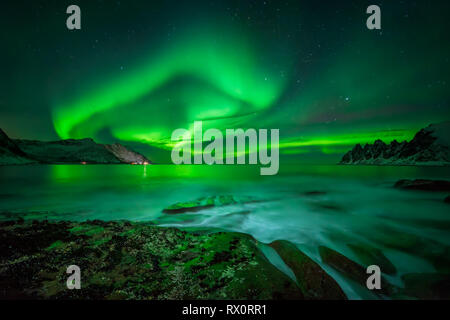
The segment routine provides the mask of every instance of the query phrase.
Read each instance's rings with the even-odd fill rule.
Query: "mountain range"
[[[395,140],[388,144],[380,140],[376,140],[373,144],[367,144],[363,147],[359,144],[345,154],[339,164],[368,165],[417,165],[440,166],[446,166],[450,165],[450,121],[437,124],[432,124],[416,133],[414,137],[410,142],[404,141],[400,143]]]
[[[122,163],[135,164],[150,164],[151,162],[145,156],[133,151],[118,143],[110,145],[97,143],[92,139],[88,138],[84,139],[71,139],[47,142],[34,140],[10,139],[4,131],[0,128],[0,165],[10,165],[33,164],[41,163],[50,164],[78,163],[85,164],[118,164]]]

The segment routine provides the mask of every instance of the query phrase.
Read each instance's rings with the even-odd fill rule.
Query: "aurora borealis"
[[[450,9],[448,1],[376,1],[381,7],[383,19],[381,31],[369,31],[365,26],[367,1],[296,1],[74,1],[82,10],[82,30],[69,32],[65,27],[67,1],[32,1],[25,13],[21,8],[24,4],[11,1],[4,5],[2,21],[9,27],[2,28],[2,54],[3,72],[0,95],[0,127],[17,137],[40,139],[78,138],[91,137],[100,142],[120,141],[135,146],[157,162],[169,160],[172,131],[178,128],[191,128],[195,120],[202,120],[206,128],[280,128],[280,154],[297,161],[308,160],[335,162],[345,150],[357,143],[370,143],[379,138],[386,141],[411,139],[417,130],[431,123],[450,119],[448,86],[450,47],[447,40],[449,23],[445,15]]]

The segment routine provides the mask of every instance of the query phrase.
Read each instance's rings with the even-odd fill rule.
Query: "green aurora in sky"
[[[448,87],[450,48],[444,31],[448,25],[447,18],[435,12],[445,12],[449,6],[447,2],[428,3],[420,0],[414,5],[381,1],[383,27],[381,31],[370,31],[365,26],[365,3],[357,1],[316,5],[305,1],[251,1],[247,2],[215,1],[147,3],[132,1],[128,4],[115,3],[106,17],[102,2],[81,2],[83,30],[70,32],[62,27],[53,33],[58,21],[65,18],[63,4],[39,10],[40,18],[31,19],[30,25],[43,24],[29,35],[24,28],[18,29],[16,37],[21,37],[23,44],[8,36],[6,48],[28,45],[28,50],[15,55],[12,49],[6,49],[6,61],[13,61],[6,74],[16,72],[0,97],[2,109],[2,127],[18,135],[29,135],[26,124],[16,125],[18,118],[44,110],[34,121],[53,127],[44,133],[38,127],[34,138],[80,138],[91,137],[100,142],[120,141],[126,144],[136,145],[155,161],[166,161],[173,143],[170,139],[173,130],[180,128],[192,129],[194,121],[202,119],[204,129],[251,128],[280,129],[280,153],[288,157],[336,160],[356,143],[370,143],[381,138],[384,142],[410,140],[419,129],[431,123],[450,119]],[[13,86],[24,79],[31,88],[20,89]],[[20,107],[12,110],[14,99]],[[24,111],[27,105],[34,110]],[[30,90],[36,97],[29,97]]]
[[[135,140],[158,144],[170,138],[171,132],[179,126],[189,127],[196,120],[222,120],[217,123],[222,129],[228,118],[254,113],[270,107],[279,96],[285,81],[268,68],[256,66],[257,56],[249,46],[236,35],[228,36],[221,32],[221,41],[216,41],[210,30],[202,34],[194,31],[168,48],[163,48],[160,53],[152,56],[144,64],[83,96],[71,104],[54,107],[54,122],[56,131],[61,138],[78,138],[93,134],[104,126],[110,126],[115,137],[125,140]],[[123,121],[123,113],[132,108],[144,118],[142,122],[134,118],[131,124]],[[102,113],[101,117],[94,116]]]

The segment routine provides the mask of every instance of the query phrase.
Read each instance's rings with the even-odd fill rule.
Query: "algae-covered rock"
[[[303,296],[296,283],[272,265],[258,249],[253,238],[245,234],[223,232],[211,234],[190,233],[173,228],[163,228],[144,223],[116,222],[97,221],[73,222],[23,221],[19,222],[9,221],[0,223],[0,299],[32,298],[37,299],[254,299],[301,299]],[[69,290],[66,286],[68,275],[66,271],[69,265],[78,265],[81,270],[81,290]]]
[[[271,242],[270,246],[275,249],[286,264],[291,268],[295,275],[299,286],[307,299],[346,299],[345,295],[335,280],[324,271],[321,267],[289,241],[281,240]]]
[[[251,197],[239,196],[223,195],[218,196],[202,197],[192,201],[184,202],[180,202],[172,205],[162,210],[165,213],[172,214],[190,212],[195,212],[213,207],[218,207],[230,205],[246,203],[259,202],[260,200],[255,199]]]

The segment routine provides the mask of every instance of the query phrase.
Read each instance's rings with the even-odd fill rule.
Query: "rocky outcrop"
[[[305,298],[310,299],[316,299],[339,300],[346,299],[346,297],[342,290],[333,278],[326,273],[319,265],[301,251],[291,242],[283,240],[279,240],[271,243],[270,246],[275,249],[286,264],[293,272]]]
[[[450,278],[448,270],[438,270],[434,273],[409,273],[401,276],[403,285],[399,287],[391,284],[382,276],[381,279],[381,289],[371,291],[376,295],[386,296],[392,299],[430,299],[434,300],[441,299],[448,300],[450,297]],[[345,276],[364,286],[369,275],[365,272],[368,265],[375,265],[379,266],[382,273],[389,273],[390,265],[386,265],[387,259],[375,252],[368,255],[364,253],[365,258],[370,258],[364,262],[364,267],[341,254],[327,247],[319,247],[320,256],[324,262]]]
[[[126,148],[118,143],[111,145],[105,145],[97,143],[91,139],[71,139],[47,142],[31,140],[11,139],[0,129],[0,164],[9,165],[35,163],[58,164],[68,163],[99,164],[115,164],[124,163],[147,164],[151,162],[142,155]]]
[[[355,262],[349,259],[345,256],[334,250],[324,246],[319,246],[319,253],[323,262],[335,269],[345,276],[351,279],[357,283],[361,285],[365,286],[368,276],[366,270],[366,268]],[[382,276],[381,281],[381,288],[378,293],[384,295],[388,296],[393,294],[393,288]]]
[[[144,300],[151,299],[304,299],[303,294],[295,282],[271,264],[258,248],[254,239],[248,235],[230,232],[207,234],[191,233],[172,228],[163,228],[143,223],[91,221],[85,222],[19,221],[0,222],[0,299],[140,299]],[[66,268],[74,264],[79,266],[82,273],[80,290],[68,290],[66,286],[67,277]]]
[[[450,182],[443,180],[429,180],[421,179],[411,180],[403,179],[405,180],[400,180],[395,183],[394,187],[396,188],[410,190],[435,191],[450,191]]]
[[[163,208],[163,212],[169,214],[174,214],[190,212],[196,212],[210,208],[215,207],[219,207],[232,205],[236,204],[251,203],[260,202],[263,200],[259,200],[252,197],[241,196],[223,195],[216,196],[202,197],[192,201],[175,203],[164,209]]]
[[[409,274],[402,275],[402,280],[406,287],[401,291],[402,296],[408,296],[413,297],[417,299],[430,300],[446,300],[450,299],[450,294],[449,290],[450,286],[450,275],[447,273],[413,273]]]
[[[52,222],[18,218],[11,220],[0,221],[0,299],[131,299],[135,300],[203,299],[346,299],[345,295],[335,280],[316,263],[289,241],[277,240],[269,244],[294,275],[289,276],[271,263],[256,240],[249,235],[233,232],[187,232],[174,228],[158,227],[150,223],[139,223],[124,221],[98,221],[74,222],[68,221]],[[322,262],[364,290],[368,276],[366,266],[377,264],[382,270],[381,289],[371,291],[375,297],[396,299],[450,299],[448,268],[437,269],[432,273],[409,273],[399,275],[403,283],[401,286],[390,284],[384,276],[388,274],[394,275],[396,271],[385,256],[377,249],[353,245],[349,246],[358,258],[358,263],[327,247],[318,247]],[[68,265],[78,264],[82,273],[80,290],[68,290],[66,286]],[[441,252],[428,248],[424,252],[436,254],[445,258],[449,251]],[[414,248],[423,247],[419,244],[413,243]]]
[[[386,165],[434,165],[445,166],[450,165],[450,145],[449,141],[450,131],[450,122],[444,123],[431,125],[424,129],[420,130],[410,142],[404,141],[400,143],[395,140],[387,144],[380,140],[376,140],[373,145],[367,144],[363,147],[358,144],[350,151],[345,154],[339,164]]]
[[[365,266],[374,265],[379,266],[383,273],[391,275],[396,275],[397,271],[395,267],[387,258],[380,249],[374,248],[375,247],[359,244],[347,244],[347,245]]]

